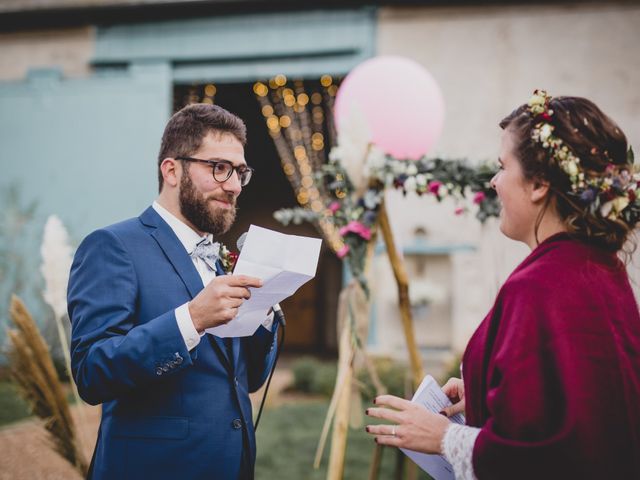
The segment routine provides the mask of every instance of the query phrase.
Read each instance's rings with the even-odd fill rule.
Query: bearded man
[[[270,315],[252,337],[221,339],[204,331],[231,321],[250,294],[249,288],[260,288],[261,279],[239,275],[226,275],[219,257],[221,246],[214,241],[231,227],[235,218],[237,198],[253,175],[245,160],[246,127],[241,119],[218,106],[199,104],[187,106],[173,115],[164,131],[158,161],[159,196],[141,216],[92,232],[78,248],[71,270],[68,292],[68,308],[72,326],[71,354],[73,375],[82,398],[90,404],[102,404],[102,417],[89,477],[93,479],[253,479],[256,450],[249,393],[260,388],[272,366],[276,352],[277,326]]]

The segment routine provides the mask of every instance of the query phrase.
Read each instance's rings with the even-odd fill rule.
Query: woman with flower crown
[[[442,389],[454,403],[440,416],[406,400],[384,394],[366,414],[392,422],[388,425],[371,425],[366,428],[378,443],[443,455],[452,463],[457,479],[600,479],[640,479],[640,315],[624,265],[618,256],[640,220],[640,174],[634,172],[633,158],[621,129],[588,99],[573,97],[552,98],[543,91],[536,91],[531,99],[500,122],[503,132],[499,171],[491,181],[502,204],[500,229],[507,237],[526,243],[533,252],[516,268],[499,291],[494,306],[469,341],[462,363],[463,380],[451,379]],[[453,424],[445,416],[466,412],[466,425]]]

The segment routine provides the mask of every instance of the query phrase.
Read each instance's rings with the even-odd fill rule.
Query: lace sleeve
[[[473,450],[476,439],[481,430],[478,428],[452,423],[447,429],[442,441],[442,450],[444,457],[453,465],[455,476],[456,480],[477,480],[473,470]]]

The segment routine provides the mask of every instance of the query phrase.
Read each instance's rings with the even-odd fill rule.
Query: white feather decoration
[[[62,317],[66,314],[67,306],[67,287],[72,259],[72,250],[66,229],[60,219],[52,214],[47,220],[44,229],[43,241],[41,247],[42,262],[41,271],[45,281],[44,299],[53,310],[57,319]]]

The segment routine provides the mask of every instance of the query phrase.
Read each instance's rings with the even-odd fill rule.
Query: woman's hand
[[[443,409],[443,412],[448,418],[459,413],[464,413],[465,409],[464,388],[464,384],[462,380],[457,378],[450,378],[441,389],[454,405],[452,405]]]
[[[383,395],[376,398],[374,402],[377,406],[366,410],[367,416],[388,420],[396,425],[370,425],[366,427],[366,431],[375,436],[375,441],[380,444],[404,448],[425,453],[441,453],[441,443],[450,422],[445,416],[428,411],[425,407],[391,395]]]

